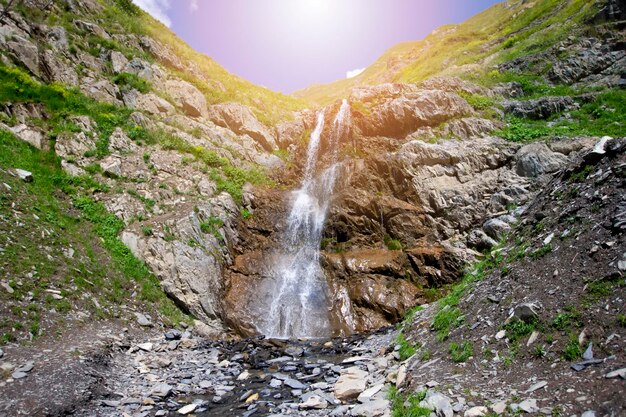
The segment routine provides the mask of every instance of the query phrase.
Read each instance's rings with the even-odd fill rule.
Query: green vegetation
[[[556,315],[552,322],[552,327],[558,330],[565,330],[570,328],[574,326],[578,327],[582,327],[581,315],[574,306],[569,306],[565,308],[565,311],[560,313]]]
[[[620,327],[626,328],[626,314],[617,314],[616,319],[617,322]]]
[[[466,362],[474,353],[473,349],[473,345],[470,341],[465,341],[460,344],[455,342],[451,342],[449,346],[449,353],[453,361],[457,363]]]
[[[150,83],[144,79],[136,75],[131,73],[124,72],[117,75],[112,79],[114,83],[122,88],[136,89],[137,90],[144,94],[150,91],[151,87]]]
[[[386,247],[390,250],[397,251],[401,251],[402,249],[402,245],[400,241],[395,239],[392,239],[389,235],[385,235],[384,239],[384,243]]]
[[[562,356],[564,360],[568,361],[572,361],[577,359],[581,357],[582,353],[583,353],[581,348],[575,335],[572,335],[569,341],[562,351]]]
[[[387,396],[391,404],[391,417],[428,417],[432,412],[431,410],[420,406],[419,403],[426,397],[426,392],[424,391],[413,393],[408,395],[400,393],[395,386],[390,386]]]
[[[523,321],[517,319],[513,319],[503,327],[505,328],[508,339],[512,342],[515,342],[521,338],[525,336],[529,335],[534,331],[536,326],[536,322],[531,322],[527,323]]]
[[[485,110],[493,107],[496,104],[492,98],[483,95],[477,94],[469,94],[462,92],[458,94],[463,97],[474,109],[479,110]]]
[[[396,344],[400,346],[400,348],[398,352],[400,356],[400,360],[403,361],[413,356],[417,352],[417,347],[413,344],[406,340],[404,335],[401,331],[396,338]]]
[[[225,237],[221,234],[219,230],[224,226],[224,221],[217,217],[209,217],[208,219],[200,223],[200,230],[204,233],[212,234],[218,241],[223,242]]]
[[[149,303],[173,323],[185,318],[171,300],[166,297],[157,278],[152,275],[144,263],[135,258],[118,237],[124,226],[122,221],[106,211],[104,206],[94,200],[93,194],[107,191],[106,187],[96,182],[90,177],[68,177],[61,168],[59,160],[53,152],[44,152],[34,148],[5,131],[0,131],[0,179],[12,187],[12,192],[3,194],[0,200],[0,215],[6,215],[11,209],[11,201],[24,213],[22,219],[26,233],[14,234],[0,226],[0,242],[4,248],[0,270],[3,274],[22,279],[9,282],[14,291],[12,301],[2,299],[2,305],[13,305],[13,314],[22,323],[21,327],[38,335],[43,331],[40,316],[53,308],[61,315],[71,311],[75,305],[84,303],[82,296],[85,292],[91,293],[101,306],[107,309],[107,317],[117,311],[119,305],[129,303],[133,292],[137,292],[137,302]],[[33,172],[34,182],[26,184],[7,174],[6,169],[17,167]],[[81,308],[93,313],[93,317],[102,317],[102,312],[91,303]],[[25,309],[16,303],[24,299],[25,294],[32,294],[33,299]],[[56,299],[46,291],[49,287],[61,290],[62,299]],[[45,301],[47,309],[39,311],[35,303]],[[71,247],[77,254],[70,257],[62,251]],[[41,256],[44,245],[47,251],[52,251],[51,256]],[[15,335],[2,324],[0,332]],[[5,241],[11,234],[16,241]],[[40,230],[48,231],[42,237]],[[35,238],[27,231],[33,231]]]
[[[538,249],[530,253],[530,256],[534,259],[538,259],[544,256],[552,251],[552,246],[549,244],[545,244],[547,245],[543,245]]]

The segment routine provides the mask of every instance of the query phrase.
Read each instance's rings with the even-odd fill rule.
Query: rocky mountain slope
[[[310,104],[248,84],[194,51],[127,0],[49,1],[15,1],[0,21],[0,334],[2,338],[0,415],[94,415],[165,415],[185,407],[201,415],[305,414],[332,415],[476,415],[529,412],[621,415],[624,351],[621,333],[624,312],[623,161],[626,99],[623,1],[508,1],[458,26],[441,28],[423,41],[394,48],[359,78],[300,93]],[[338,139],[339,173],[321,246],[321,263],[329,282],[334,341],[293,346],[281,341],[237,340],[257,336],[255,303],[267,264],[283,236],[292,189],[300,182],[309,139],[320,111],[330,121],[339,110],[338,98],[346,98],[351,108],[347,131]],[[321,136],[319,165],[328,168],[335,145],[328,124]],[[597,368],[569,371],[569,365],[579,360],[592,341]],[[367,338],[347,335],[379,329],[402,321],[400,333],[387,330]],[[595,371],[598,377],[582,386],[566,387]],[[200,337],[235,341],[202,343]]]

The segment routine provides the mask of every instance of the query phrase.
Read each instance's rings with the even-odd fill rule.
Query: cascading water
[[[267,299],[269,303],[266,317],[260,317],[257,326],[258,330],[266,336],[274,338],[305,337],[320,337],[329,336],[331,332],[326,278],[319,264],[320,248],[323,229],[338,170],[337,163],[339,141],[349,125],[350,109],[348,102],[344,100],[334,120],[328,143],[330,153],[330,166],[316,175],[316,169],[320,144],[326,118],[322,111],[318,114],[316,127],[310,137],[303,180],[300,188],[293,192],[293,199],[290,212],[287,219],[287,228],[282,239],[282,245],[273,263],[268,269],[269,275],[265,280]]]

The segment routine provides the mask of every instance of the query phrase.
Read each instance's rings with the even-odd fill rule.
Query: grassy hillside
[[[478,68],[471,68],[475,72],[479,72],[495,65],[526,55],[542,51],[570,35],[572,31],[595,12],[597,8],[596,3],[588,0],[536,0],[531,2],[509,1],[497,4],[458,25],[448,25],[440,27],[422,40],[398,44],[387,51],[373,64],[357,77],[328,84],[313,86],[294,93],[295,96],[320,105],[324,105],[349,94],[350,89],[357,86],[375,85],[386,82],[398,82],[415,83],[440,74],[464,74],[462,66],[469,64],[479,64]]]
[[[130,33],[139,37],[147,36],[157,40],[178,57],[186,68],[194,68],[198,70],[193,73],[174,68],[163,63],[175,75],[192,83],[205,95],[209,104],[228,102],[237,102],[250,106],[259,120],[267,125],[273,125],[285,119],[291,119],[293,111],[300,110],[307,106],[304,101],[253,84],[229,72],[208,56],[194,50],[165,26],[133,4],[131,0],[91,0],[96,2],[103,8],[93,19],[112,35],[112,39],[104,39],[92,34],[86,37],[83,44],[73,45],[77,48],[83,49],[96,54],[101,47],[111,50],[117,50],[125,54],[129,59],[136,56],[152,61],[156,58],[141,50],[124,45],[123,38]],[[51,13],[18,4],[16,8],[31,20],[50,25],[61,25],[70,33],[75,33],[79,30],[73,22],[84,18],[61,6],[55,7]],[[0,2],[4,4],[6,0]]]

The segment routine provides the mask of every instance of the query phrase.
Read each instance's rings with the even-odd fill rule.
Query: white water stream
[[[318,153],[325,123],[325,112],[318,113],[316,129],[312,132],[308,146],[306,165],[301,187],[293,192],[290,212],[287,219],[287,225],[278,254],[268,269],[270,276],[264,279],[270,287],[266,291],[270,294],[266,317],[259,317],[257,325],[259,331],[266,336],[274,338],[289,338],[293,337],[308,338],[329,336],[331,332],[329,314],[328,287],[324,273],[319,264],[320,247],[324,225],[338,170],[337,164],[339,140],[349,127],[350,109],[348,102],[344,99],[331,128],[326,130],[330,135],[327,148],[331,154],[329,167],[317,173]]]

